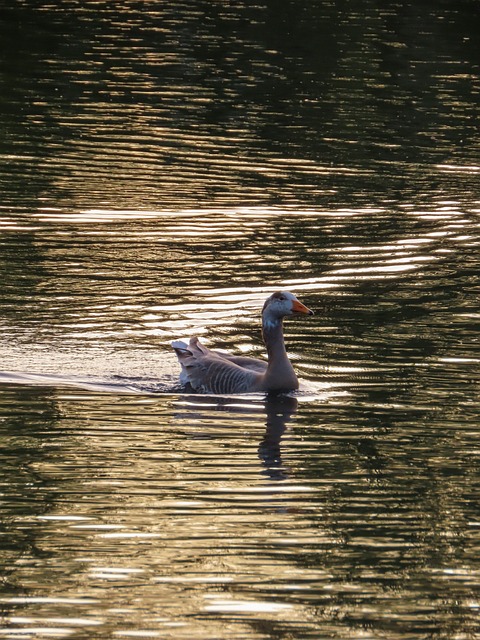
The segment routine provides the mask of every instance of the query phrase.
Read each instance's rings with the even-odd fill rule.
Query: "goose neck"
[[[283,324],[281,319],[276,319],[272,320],[264,317],[262,325],[263,337],[266,346],[269,359],[274,359],[278,357],[286,357],[286,353],[283,334]]]

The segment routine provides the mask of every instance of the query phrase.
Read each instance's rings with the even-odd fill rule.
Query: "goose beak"
[[[307,315],[314,315],[314,312],[308,308],[298,300],[294,300],[292,303],[292,312]]]

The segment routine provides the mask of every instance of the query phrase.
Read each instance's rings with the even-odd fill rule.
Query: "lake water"
[[[375,3],[293,2],[90,2],[34,3],[18,0],[1,11],[0,289],[0,638],[146,638],[246,640],[309,639],[467,640],[480,637],[479,306],[479,10],[474,2]],[[298,393],[280,397],[191,395],[182,390],[170,340],[197,335],[209,346],[263,358],[259,313],[266,295],[280,289],[294,291],[316,316],[285,321],[287,349],[302,382]]]

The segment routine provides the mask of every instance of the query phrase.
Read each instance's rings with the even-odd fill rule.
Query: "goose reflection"
[[[179,404],[189,408],[183,414],[176,413],[177,418],[194,418],[205,419],[207,409],[216,412],[227,412],[233,415],[228,428],[238,428],[236,417],[240,418],[240,423],[248,427],[257,424],[259,420],[264,421],[265,429],[257,450],[263,468],[262,473],[272,479],[281,481],[289,476],[282,460],[281,441],[288,424],[293,419],[298,407],[298,401],[295,396],[279,394],[269,394],[262,398],[248,398],[194,395],[184,395],[179,397]],[[195,415],[194,408],[206,410],[200,414]],[[194,437],[198,438],[205,438],[205,432]],[[214,422],[219,422],[216,418]]]
[[[297,398],[285,395],[280,395],[276,396],[267,396],[265,400],[266,426],[266,430],[258,449],[259,458],[261,459],[265,469],[264,473],[272,479],[281,480],[287,477],[287,471],[284,467],[281,455],[281,439],[287,428],[287,423],[291,421],[297,410],[298,404]]]

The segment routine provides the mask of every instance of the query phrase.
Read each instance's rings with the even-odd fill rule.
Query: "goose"
[[[313,315],[313,312],[297,299],[295,295],[289,292],[280,291],[274,293],[266,299],[262,312],[262,332],[267,351],[268,361],[242,356],[236,356],[206,348],[197,337],[192,337],[188,343],[178,340],[171,343],[181,366],[180,382],[191,387],[195,392],[211,394],[230,394],[259,392],[272,393],[286,392],[298,389],[298,379],[286,353],[283,334],[283,318],[292,315]]]

